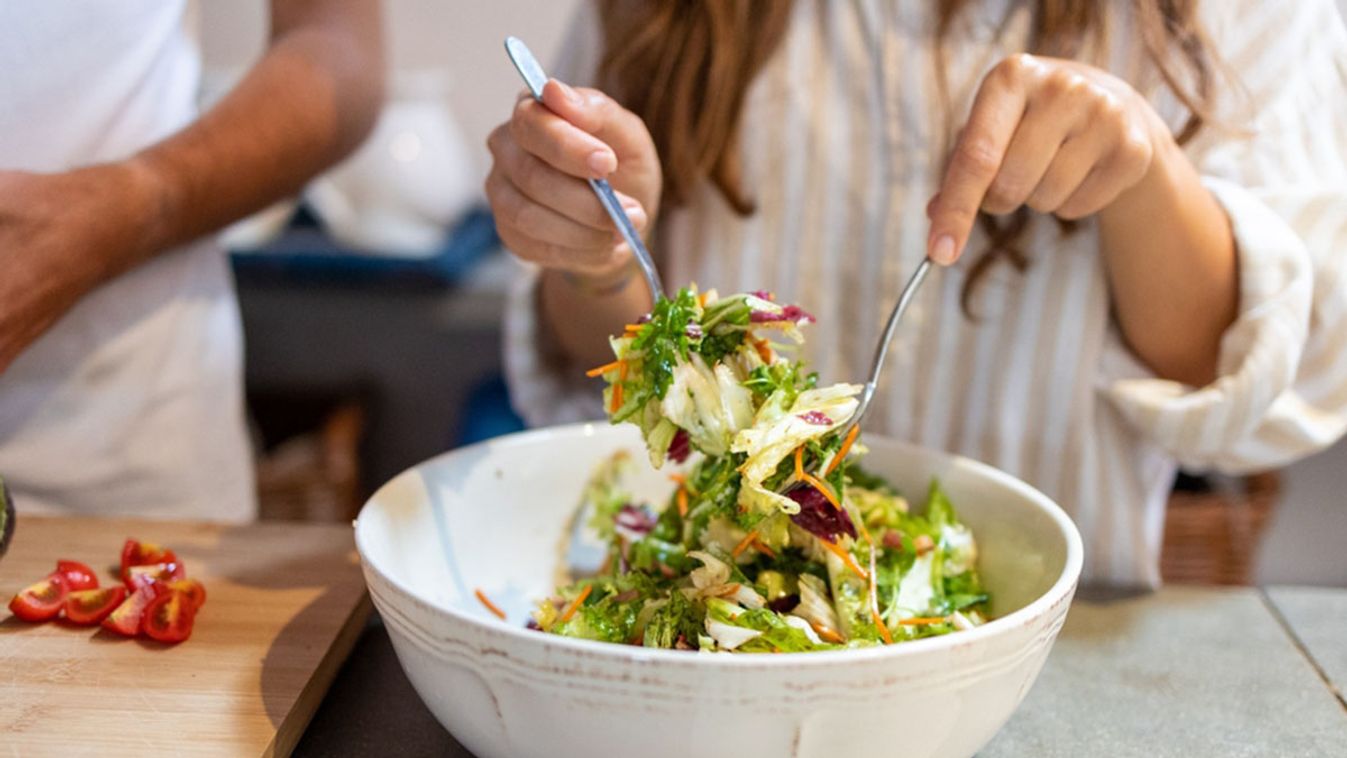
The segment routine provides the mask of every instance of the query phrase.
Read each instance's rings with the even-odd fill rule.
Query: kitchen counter
[[[1347,590],[1293,587],[1223,589],[1172,587],[1153,594],[1109,597],[1079,595],[1044,670],[1022,707],[980,756],[1248,756],[1347,755],[1347,703],[1341,697],[1347,685]],[[470,756],[427,712],[400,669],[385,630],[376,619],[369,624],[294,752],[301,756],[396,754]]]

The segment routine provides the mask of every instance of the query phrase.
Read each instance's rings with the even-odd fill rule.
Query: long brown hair
[[[784,37],[793,5],[792,0],[599,0],[605,46],[598,79],[624,105],[642,117],[651,132],[664,169],[664,202],[676,206],[686,202],[697,183],[708,179],[739,214],[748,215],[754,211],[751,188],[744,186],[738,147],[739,122],[747,89]],[[1197,0],[1131,0],[1137,33],[1162,80],[1190,113],[1176,137],[1181,145],[1193,137],[1211,114],[1213,55],[1197,16]],[[1106,0],[1026,0],[1033,10],[1029,52],[1068,58],[1077,56],[1091,36],[1102,37]],[[1004,259],[1022,271],[1029,262],[1017,243],[1028,223],[1029,213],[1023,208],[1005,220],[981,213],[980,222],[990,241],[988,249],[971,267],[962,298],[966,312],[973,286],[997,260]],[[938,0],[935,33],[939,51],[957,18],[974,0]],[[1071,223],[1061,222],[1065,234],[1073,230]]]

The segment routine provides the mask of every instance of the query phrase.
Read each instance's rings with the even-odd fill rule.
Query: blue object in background
[[[234,252],[231,257],[236,275],[243,279],[301,285],[319,283],[353,285],[363,288],[392,284],[435,287],[451,286],[459,281],[484,257],[499,248],[493,218],[485,207],[473,208],[457,223],[447,236],[442,251],[425,258],[397,257],[343,247],[328,236],[305,206],[301,206],[291,224],[279,237],[256,250]]]
[[[460,429],[456,439],[452,441],[454,447],[471,444],[525,429],[525,425],[511,407],[507,388],[503,378],[497,375],[476,386],[469,394],[462,412]]]

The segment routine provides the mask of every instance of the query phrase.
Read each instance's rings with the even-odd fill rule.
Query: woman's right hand
[[[662,173],[653,140],[641,119],[598,90],[576,89],[552,79],[544,88],[543,103],[522,95],[510,119],[493,130],[487,142],[494,160],[485,188],[502,242],[521,258],[544,267],[568,272],[598,284],[629,272],[632,251],[623,241],[586,180],[605,177],[612,184],[637,230],[644,234],[657,214],[662,184]]]

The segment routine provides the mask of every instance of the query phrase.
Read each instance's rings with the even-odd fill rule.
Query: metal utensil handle
[[[665,295],[661,279],[649,252],[607,180],[590,178],[588,182],[598,197],[603,207],[634,254],[653,297],[657,299]],[[541,65],[521,39],[511,36],[504,41],[507,53],[535,100],[542,102],[543,90],[548,78]]]
[[[852,418],[851,425],[858,425],[871,405],[896,327],[904,313],[914,298],[916,292],[926,277],[932,264],[929,259],[924,257],[904,287],[894,308],[890,315],[874,355],[868,381],[864,387],[858,407]]]

